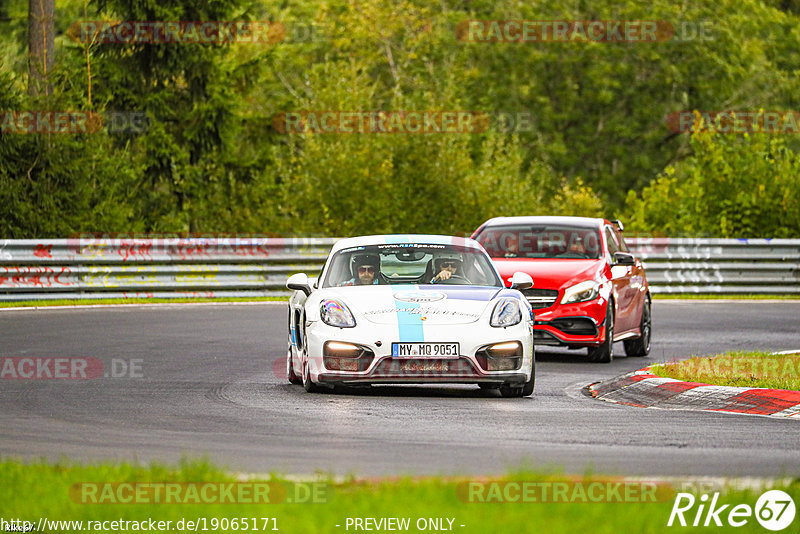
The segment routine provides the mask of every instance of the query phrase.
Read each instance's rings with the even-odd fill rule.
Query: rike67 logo
[[[782,531],[792,524],[796,513],[795,504],[791,496],[780,490],[770,490],[762,494],[757,501],[754,508],[747,504],[738,504],[734,505],[718,503],[720,494],[716,491],[710,499],[708,494],[702,494],[698,501],[691,493],[677,493],[667,526],[686,526],[690,524],[695,527],[722,526],[740,527],[746,525],[754,516],[758,523],[766,529],[773,531]]]

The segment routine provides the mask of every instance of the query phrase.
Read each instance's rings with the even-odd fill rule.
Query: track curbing
[[[680,410],[694,410],[767,416],[776,418],[800,420],[800,391],[711,385],[697,382],[685,382],[652,374],[650,366],[606,381],[591,384],[588,389],[592,397],[608,402],[639,407]]]

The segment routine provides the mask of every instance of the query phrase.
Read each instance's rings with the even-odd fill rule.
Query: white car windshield
[[[483,286],[504,287],[486,254],[479,249],[450,245],[416,243],[406,244],[376,245],[352,247],[338,251],[330,258],[321,287],[339,287],[361,285],[418,284],[475,285]]]

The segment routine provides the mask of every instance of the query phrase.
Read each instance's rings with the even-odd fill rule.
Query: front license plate
[[[408,361],[406,362],[401,362],[401,371],[404,372],[416,373],[429,372],[445,373],[449,370],[448,362],[444,361],[427,361],[423,362],[417,361]]]
[[[410,357],[447,358],[459,357],[459,343],[392,343],[392,355],[397,358]]]

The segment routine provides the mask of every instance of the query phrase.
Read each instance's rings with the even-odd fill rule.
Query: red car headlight
[[[561,300],[561,304],[567,304],[589,301],[598,297],[600,290],[601,284],[595,281],[585,281],[570,287],[565,290],[564,295]]]

